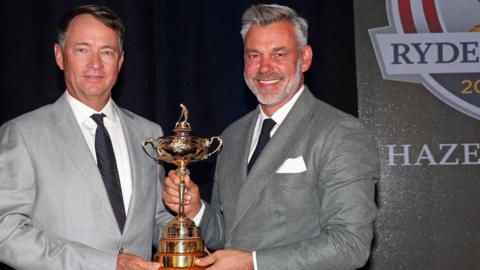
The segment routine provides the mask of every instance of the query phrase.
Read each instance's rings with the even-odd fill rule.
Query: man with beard
[[[223,132],[224,148],[218,159],[212,196],[210,205],[201,201],[197,186],[187,177],[186,213],[190,218],[201,219],[202,234],[208,247],[214,249],[225,248],[195,261],[198,266],[209,266],[213,269],[352,269],[362,266],[368,258],[373,234],[372,227],[377,209],[374,200],[374,185],[379,176],[379,161],[377,149],[365,128],[357,119],[338,110],[315,98],[304,83],[303,73],[307,71],[312,61],[312,49],[307,43],[308,23],[289,7],[274,5],[255,5],[247,9],[242,18],[243,25],[241,32],[244,43],[245,81],[260,102],[257,108],[232,124]],[[166,180],[163,196],[167,205],[174,210],[178,207],[178,177],[171,171]]]

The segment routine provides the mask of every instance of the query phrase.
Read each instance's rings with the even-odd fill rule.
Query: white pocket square
[[[276,172],[277,173],[299,173],[303,172],[308,170],[307,169],[304,160],[302,156],[298,156],[300,157],[286,159]]]

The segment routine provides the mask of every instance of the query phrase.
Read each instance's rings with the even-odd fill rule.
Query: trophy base
[[[204,267],[194,265],[194,259],[199,258],[206,256],[206,252],[196,252],[185,254],[165,253],[157,252],[155,255],[154,261],[158,262],[161,266],[160,269],[165,270],[176,270],[183,269],[194,270],[198,270],[207,269]]]
[[[195,259],[207,256],[205,250],[204,243],[200,236],[200,228],[196,226],[192,220],[182,215],[179,215],[169,222],[162,230],[162,238],[159,242],[158,251],[155,253],[154,260],[160,264],[162,269],[188,269],[195,270],[206,269],[203,267],[199,267],[194,264]]]

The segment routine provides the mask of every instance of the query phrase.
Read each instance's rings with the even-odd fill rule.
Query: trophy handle
[[[218,144],[218,146],[211,152],[207,154],[207,158],[208,158],[212,155],[219,151],[221,148],[223,144],[223,140],[220,137],[216,136],[215,137],[211,137],[210,142],[210,144],[213,143],[214,140],[217,140]]]
[[[145,153],[151,158],[157,161],[158,161],[157,158],[156,158],[149,153],[146,147],[147,147],[147,144],[151,144],[154,145],[153,143],[154,139],[152,138],[148,138],[150,139],[146,139],[143,143],[142,146]]]

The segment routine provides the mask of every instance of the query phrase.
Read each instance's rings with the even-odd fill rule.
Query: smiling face
[[[54,48],[57,65],[64,71],[66,85],[68,93],[78,100],[99,112],[107,103],[111,95],[111,91],[117,79],[123,60],[123,52],[120,47],[118,35],[116,31],[106,26],[100,21],[91,15],[87,14],[83,14],[74,18],[70,23],[65,36],[64,49],[57,43]]]
[[[306,45],[300,51],[298,47],[294,28],[293,24],[287,21],[280,21],[264,26],[252,25],[245,38],[244,45],[244,59],[245,63],[244,72],[244,77],[247,84],[257,98],[262,107],[263,111],[270,116],[291,99],[303,84],[303,74],[310,66],[312,58],[312,52],[310,46]]]

